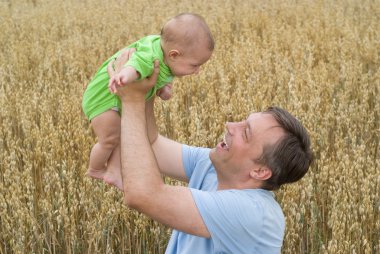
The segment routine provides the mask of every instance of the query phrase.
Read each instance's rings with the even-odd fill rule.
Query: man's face
[[[280,127],[272,115],[268,113],[252,113],[246,120],[239,122],[234,122],[226,123],[226,132],[223,141],[217,144],[217,145],[210,153],[210,157],[219,175],[225,178],[232,178],[249,177],[249,172],[255,168],[260,167],[255,161],[261,156],[265,145],[275,144],[284,134],[284,130]]]

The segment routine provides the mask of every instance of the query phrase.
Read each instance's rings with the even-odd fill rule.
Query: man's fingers
[[[155,71],[159,71],[159,60],[156,59],[154,62],[154,65]]]
[[[168,84],[167,84],[156,92],[156,95],[160,97],[163,100],[169,100],[172,96],[172,84],[170,83]]]
[[[152,82],[156,83],[160,69],[159,71],[159,60],[155,60],[154,63],[154,69],[152,75],[148,78],[150,82]]]
[[[115,71],[117,71],[118,72],[131,57],[132,55],[136,50],[135,48],[129,48],[131,49],[126,49],[122,51],[118,57],[114,61]]]
[[[128,55],[128,60],[136,50],[135,48],[131,48],[130,50],[129,48]]]
[[[124,64],[126,63],[130,56],[129,52],[122,52],[120,56],[119,63],[120,67]]]

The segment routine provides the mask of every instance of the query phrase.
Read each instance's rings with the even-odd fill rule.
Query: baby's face
[[[190,51],[180,55],[176,57],[174,61],[173,60],[169,60],[167,64],[171,70],[173,75],[179,77],[199,73],[201,65],[208,61],[212,54],[212,53],[213,52],[206,48],[196,48],[196,50]]]

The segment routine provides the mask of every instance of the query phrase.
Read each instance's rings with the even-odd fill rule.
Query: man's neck
[[[235,181],[237,182],[230,181],[226,181],[219,178],[221,177],[218,177],[218,181],[217,190],[221,190],[236,189],[240,190],[245,189],[258,189],[262,188],[262,183],[260,182],[258,182],[252,179],[250,179],[246,181]]]

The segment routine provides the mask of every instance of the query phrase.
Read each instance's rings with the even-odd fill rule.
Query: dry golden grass
[[[148,1],[52,1],[9,0],[0,2],[0,127],[0,253],[163,253],[170,233],[168,229],[123,206],[121,193],[99,182],[84,177],[88,161],[88,155],[95,138],[81,110],[81,96],[89,80],[101,63],[117,50],[145,35],[159,32],[162,25],[169,17],[184,11],[197,12],[205,17],[215,35],[216,47],[214,55],[198,76],[176,80],[174,99],[156,106],[160,131],[171,138],[194,145],[213,147],[223,131],[225,121],[243,119],[250,111],[259,111],[271,105],[284,107],[297,116],[310,131],[317,160],[303,181],[287,186],[276,193],[286,216],[287,224],[283,253],[380,253],[380,176],[379,172],[380,100],[380,2],[376,0],[317,1],[307,0],[235,1],[205,0],[177,1],[159,0],[150,5]]]

